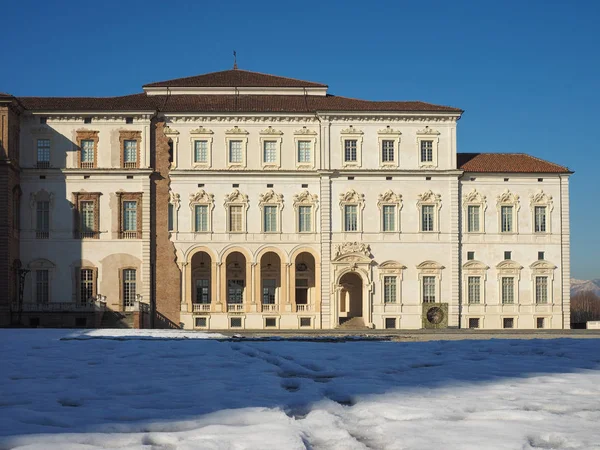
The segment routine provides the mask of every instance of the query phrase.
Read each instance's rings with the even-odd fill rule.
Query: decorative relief
[[[313,130],[309,129],[305,126],[303,128],[295,131],[294,134],[297,135],[313,135],[311,136],[317,135],[317,132]]]
[[[550,212],[553,208],[553,197],[544,193],[543,190],[539,190],[538,192],[534,194],[530,194],[530,201],[532,205],[548,205]]]
[[[177,210],[178,209],[180,208],[180,194],[176,193],[172,191],[169,191],[169,203],[173,204]]]
[[[474,188],[471,192],[464,195],[463,197],[464,203],[468,203],[485,204],[486,202],[486,196],[480,193]]]
[[[347,134],[354,135],[362,135],[365,133],[361,130],[359,130],[353,127],[353,125],[350,125],[349,127],[340,131],[340,134],[345,135],[349,135]]]
[[[341,244],[337,244],[334,255],[335,258],[350,254],[357,254],[362,255],[366,257],[370,257],[371,253],[370,245],[360,242],[346,242]]]
[[[384,204],[391,204],[389,203],[401,205],[402,201],[402,195],[400,194],[396,194],[391,190],[387,190],[387,191],[379,195],[378,199],[378,203],[379,205]]]
[[[512,204],[517,205],[517,209],[520,205],[519,204],[519,198],[520,198],[518,194],[511,193],[508,189],[505,189],[504,192],[497,196],[497,203],[500,204]]]
[[[340,205],[342,205],[346,203],[353,203],[364,204],[364,194],[359,194],[356,190],[352,189],[344,193],[343,193],[339,195]]]
[[[428,127],[430,126],[426,126],[424,129],[420,130],[417,131],[417,134],[422,135],[436,136],[441,134],[440,132],[434,129],[430,128]]]
[[[214,195],[208,193],[204,190],[200,189],[196,193],[190,194],[189,199],[189,203],[191,207],[194,204],[214,204]],[[180,195],[174,194],[178,196]]]
[[[31,208],[35,208],[37,201],[49,201],[49,207],[52,208],[54,204],[54,193],[52,192],[48,193],[45,189],[41,189],[40,191],[30,194],[30,204]]]
[[[202,126],[198,126],[200,127],[190,130],[190,134],[213,134],[213,131]]]
[[[261,131],[260,132],[261,135],[277,135],[275,136],[283,135],[283,132],[275,129],[271,126],[267,126],[269,127]]]
[[[392,128],[388,125],[387,127],[378,131],[378,134],[383,135],[390,135],[397,136],[403,134],[398,130],[396,130]]]
[[[293,198],[294,206],[298,204],[316,204],[318,201],[318,195],[316,194],[310,194],[309,190],[305,190],[298,194],[295,194]]]
[[[435,203],[436,205],[441,203],[441,196],[442,195],[433,193],[430,189],[424,193],[418,195],[418,204],[425,203]]]
[[[226,131],[226,134],[244,135],[248,135],[250,133],[244,129],[239,128],[238,126],[234,126],[233,128]]]
[[[260,194],[259,199],[259,204],[277,203],[283,206],[283,195],[281,194],[275,193],[274,190],[270,189],[268,191],[263,194]]]
[[[532,271],[533,275],[549,275],[553,274],[553,271],[558,267],[553,264],[547,261],[543,260],[538,260],[540,261],[536,261],[529,266]]]
[[[230,203],[248,203],[248,195],[244,194],[241,193],[238,189],[234,189],[230,194],[225,195],[225,205],[229,204]]]
[[[170,126],[165,126],[163,129],[163,133],[166,135],[179,135],[180,133],[180,132],[176,130],[169,127]]]
[[[434,261],[428,260],[430,261],[425,261],[417,265],[417,269],[423,273],[423,274],[432,273],[439,273],[442,269],[446,268],[444,266]]]
[[[509,260],[505,260],[496,265],[497,270],[499,275],[506,274],[520,274],[520,272],[523,267],[515,261]]]

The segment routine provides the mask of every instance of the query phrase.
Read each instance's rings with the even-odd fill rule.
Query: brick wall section
[[[158,328],[178,325],[180,321],[181,273],[176,261],[175,247],[170,240],[168,228],[168,211],[170,183],[169,172],[170,168],[169,155],[169,139],[163,132],[165,122],[158,119],[152,122],[152,139],[151,146],[154,150],[152,165],[155,170],[151,182],[151,231],[151,259],[154,269],[153,275],[154,295],[156,310],[154,321],[154,327]]]

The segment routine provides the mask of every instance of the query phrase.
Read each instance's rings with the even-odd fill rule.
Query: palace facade
[[[108,317],[132,326],[181,327],[188,329],[331,329],[339,326],[383,329],[458,328],[569,328],[569,169],[525,154],[459,153],[457,147],[457,124],[463,110],[421,102],[367,101],[329,95],[327,85],[235,69],[145,85],[141,94],[107,98],[0,97],[0,323],[33,326],[115,326]]]

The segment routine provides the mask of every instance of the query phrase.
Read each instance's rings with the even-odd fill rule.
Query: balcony
[[[193,312],[210,312],[211,310],[211,303],[205,304],[194,303],[193,306]]]
[[[137,161],[132,161],[134,162],[124,162],[123,165],[124,168],[137,168],[138,166]]]
[[[60,302],[38,303],[23,303],[21,307],[22,312],[91,312],[104,310],[106,306],[105,302],[96,301],[94,302]],[[20,308],[18,303],[12,303],[12,311],[18,311]]]
[[[240,312],[238,313],[244,312],[244,305],[242,304],[228,304],[227,307],[227,311],[230,312]]]
[[[312,305],[306,304],[297,304],[296,307],[296,312],[308,312],[312,311]]]
[[[49,232],[47,231],[36,231],[36,239],[49,239]]]
[[[91,162],[87,162],[81,161],[80,164],[80,168],[86,169],[90,169],[95,167],[95,163],[93,161]]]
[[[262,312],[277,312],[278,310],[278,305],[274,304],[263,304],[262,307]]]
[[[46,169],[50,167],[50,162],[48,161],[37,161],[36,166],[36,168],[41,169]]]
[[[96,231],[81,231],[75,233],[75,239],[99,239],[100,232]]]
[[[121,231],[119,234],[119,238],[122,239],[140,239],[141,237],[141,233],[137,231]]]

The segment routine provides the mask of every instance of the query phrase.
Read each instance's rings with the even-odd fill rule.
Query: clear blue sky
[[[232,66],[232,49],[237,49],[239,68],[328,83],[332,94],[376,100],[420,100],[460,107],[466,111],[459,124],[459,152],[525,152],[569,167],[577,172],[571,179],[572,275],[579,278],[600,278],[600,212],[595,202],[600,198],[599,114],[600,98],[600,1],[409,1],[372,2],[342,1],[296,2],[268,1],[236,2],[220,0],[209,2],[137,1],[92,2],[64,0],[60,8],[46,1],[6,1],[2,8],[0,91],[21,95],[58,96],[110,96],[140,92],[143,83],[228,69]]]

